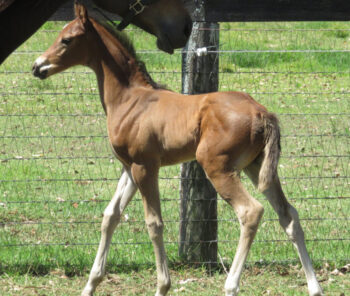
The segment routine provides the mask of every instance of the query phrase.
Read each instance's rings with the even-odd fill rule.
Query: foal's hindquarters
[[[220,128],[213,124],[207,126],[206,130],[202,131],[202,136],[196,153],[196,157],[220,196],[232,206],[236,213],[240,224],[241,232],[237,250],[225,284],[226,296],[237,295],[239,290],[239,281],[248,253],[264,211],[262,205],[247,192],[241,182],[239,174],[243,169],[255,185],[266,197],[278,215],[281,225],[297,249],[306,277],[310,296],[324,295],[318,282],[305,246],[304,235],[299,220],[297,211],[288,202],[282,190],[277,171],[280,149],[280,134],[277,118],[246,94],[240,94],[250,101],[249,108],[240,107],[237,113],[227,120],[222,118],[228,116],[216,116],[220,121]],[[229,128],[231,137],[227,139],[227,132]],[[230,122],[230,127],[225,123]],[[224,134],[221,129],[226,130]],[[211,120],[212,124],[216,120]]]

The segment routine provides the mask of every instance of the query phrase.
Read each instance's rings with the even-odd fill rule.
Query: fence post
[[[180,240],[179,255],[188,262],[195,263],[205,262],[209,268],[215,265],[217,261],[217,208],[216,191],[206,177],[205,173],[196,161],[183,164],[181,168],[181,194],[180,217]],[[218,53],[206,53],[206,51],[217,51],[219,47],[219,24],[204,21],[204,1],[196,1],[195,18],[203,21],[201,22],[194,22],[192,34],[182,56],[182,93],[189,94],[203,93],[217,91],[218,87]]]

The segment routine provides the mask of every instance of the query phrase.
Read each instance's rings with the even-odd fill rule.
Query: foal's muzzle
[[[32,74],[36,77],[41,78],[39,79],[44,79],[47,77],[47,73],[48,71],[47,70],[41,71],[39,66],[38,66],[34,64],[32,68]]]
[[[43,79],[47,78],[48,74],[48,70],[52,67],[48,60],[44,58],[40,57],[35,61],[35,62],[32,68],[32,74],[36,77]]]

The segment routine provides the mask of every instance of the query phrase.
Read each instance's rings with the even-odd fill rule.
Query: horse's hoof
[[[237,296],[239,291],[239,287],[237,287],[232,289],[226,290],[225,296]]]
[[[82,296],[93,296],[93,292],[87,291],[83,291],[81,295]]]
[[[322,290],[322,289],[318,283],[316,283],[318,284],[311,287],[309,287],[309,295],[312,296],[324,296],[324,294]]]

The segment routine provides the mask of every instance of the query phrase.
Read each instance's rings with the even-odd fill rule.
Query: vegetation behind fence
[[[13,54],[0,68],[0,272],[24,272],[45,273],[57,267],[64,268],[67,273],[81,273],[90,269],[97,249],[102,212],[113,195],[122,167],[111,153],[107,138],[104,115],[101,106],[94,74],[87,68],[77,67],[43,81],[35,79],[30,72],[32,63],[54,40],[64,23],[49,22]],[[220,40],[219,89],[246,91],[280,117],[282,129],[282,154],[279,170],[286,194],[293,205],[298,209],[312,258],[316,265],[345,263],[350,261],[350,235],[349,231],[350,193],[349,159],[350,155],[350,24],[339,22],[324,22],[300,23],[221,23]],[[114,236],[109,259],[109,270],[134,268],[154,263],[153,252],[143,219],[142,203],[138,194],[126,210]],[[242,174],[249,191],[265,205],[265,213],[249,258],[250,263],[297,262],[297,256],[279,225],[277,217],[265,200]],[[126,31],[155,81],[165,84],[174,91],[181,91],[181,50],[171,56],[156,50],[154,38],[136,29]],[[165,240],[170,263],[178,263],[179,194],[180,174],[179,165],[161,169],[160,183],[163,217],[165,221]],[[232,261],[239,234],[239,225],[233,212],[223,201],[218,200],[219,233],[218,242],[220,260],[226,264]]]

